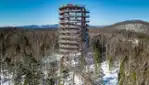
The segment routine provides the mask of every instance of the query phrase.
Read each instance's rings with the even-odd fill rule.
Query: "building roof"
[[[81,5],[71,4],[67,4],[62,6],[58,9],[61,10],[67,8],[79,8],[77,9],[81,8],[85,8],[85,6]]]

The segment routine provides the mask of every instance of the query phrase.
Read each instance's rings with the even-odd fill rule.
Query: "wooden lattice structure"
[[[63,55],[69,55],[67,54],[74,53],[81,52],[81,51],[83,47],[83,45],[87,45],[88,41],[87,36],[88,35],[87,28],[88,25],[86,24],[90,21],[86,18],[89,18],[88,12],[89,13],[85,8],[84,6],[70,4],[66,4],[68,5],[65,5],[59,8],[60,21],[59,38],[59,52]]]

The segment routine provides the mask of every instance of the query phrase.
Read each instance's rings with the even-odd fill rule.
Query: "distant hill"
[[[88,29],[89,28],[91,29],[94,28],[92,29],[97,28],[102,28],[107,26],[109,25],[89,25]]]
[[[29,25],[21,26],[17,26],[17,27],[29,29],[42,28],[58,28],[59,26],[59,24],[55,24],[51,25]]]
[[[138,20],[129,20],[120,22],[110,25],[89,25],[89,30],[94,31],[98,33],[102,31],[101,30],[107,31],[108,29],[108,31],[115,30],[122,30],[123,29],[131,31],[147,33],[149,32],[149,22]],[[18,28],[33,29],[55,29],[59,28],[60,25],[58,24],[54,24],[50,25],[29,25],[19,26],[15,26]],[[3,28],[2,26],[1,28]]]
[[[42,28],[47,29],[52,28],[56,29],[54,28],[59,28],[60,25],[58,24],[52,24],[50,25],[30,25],[16,26],[4,26],[0,27],[0,28],[4,28],[13,27],[19,28],[32,29],[38,29]],[[107,26],[109,25],[89,25],[88,29],[89,27],[89,29],[92,28],[90,29],[95,28],[102,28]]]
[[[30,25],[20,26],[16,26],[22,28],[30,29],[43,28],[58,28],[59,26],[59,24],[54,24],[52,25]],[[102,28],[108,26],[106,25],[89,25],[88,29],[89,28]]]
[[[98,33],[109,32],[113,32],[119,30],[125,30],[135,32],[143,33],[148,34],[149,32],[149,22],[144,21],[140,20],[129,20],[120,22],[114,24],[101,27],[98,27],[94,29],[89,29],[89,33],[93,34],[93,35],[97,33],[98,35]]]

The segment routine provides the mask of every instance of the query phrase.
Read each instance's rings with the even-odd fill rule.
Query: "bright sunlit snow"
[[[104,74],[103,79],[103,80],[105,84],[106,85],[117,85],[118,79],[118,72],[119,68],[118,63],[116,67],[113,67],[115,68],[111,70],[110,72],[109,67],[108,61],[106,61],[102,63],[101,66],[102,69]]]

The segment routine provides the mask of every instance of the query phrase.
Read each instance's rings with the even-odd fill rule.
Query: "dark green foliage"
[[[133,72],[132,75],[132,79],[135,83],[136,81],[136,72]]]
[[[142,33],[138,33],[137,36],[139,39],[145,39],[149,40],[149,35],[144,34]]]
[[[100,44],[99,44],[99,41],[96,42],[96,43],[95,42],[93,47],[93,52],[94,52],[94,63],[95,63],[95,72],[97,73],[98,72],[98,69],[100,65],[99,65],[102,60],[102,58],[101,58],[102,56],[101,56],[101,53],[100,53],[101,51],[100,51]],[[98,65],[99,65],[99,66]]]
[[[63,68],[62,72],[63,78],[66,78],[69,74],[68,75],[69,70],[67,68]]]
[[[80,63],[81,68],[80,69],[82,70],[84,68],[85,62],[84,56],[81,56],[80,59],[81,62]]]
[[[113,59],[111,55],[108,60],[109,60],[109,70],[112,70],[113,63]]]
[[[117,85],[123,85],[123,84],[125,77],[125,63],[128,59],[126,55],[122,60],[120,65],[119,76],[118,75],[119,84]]]

